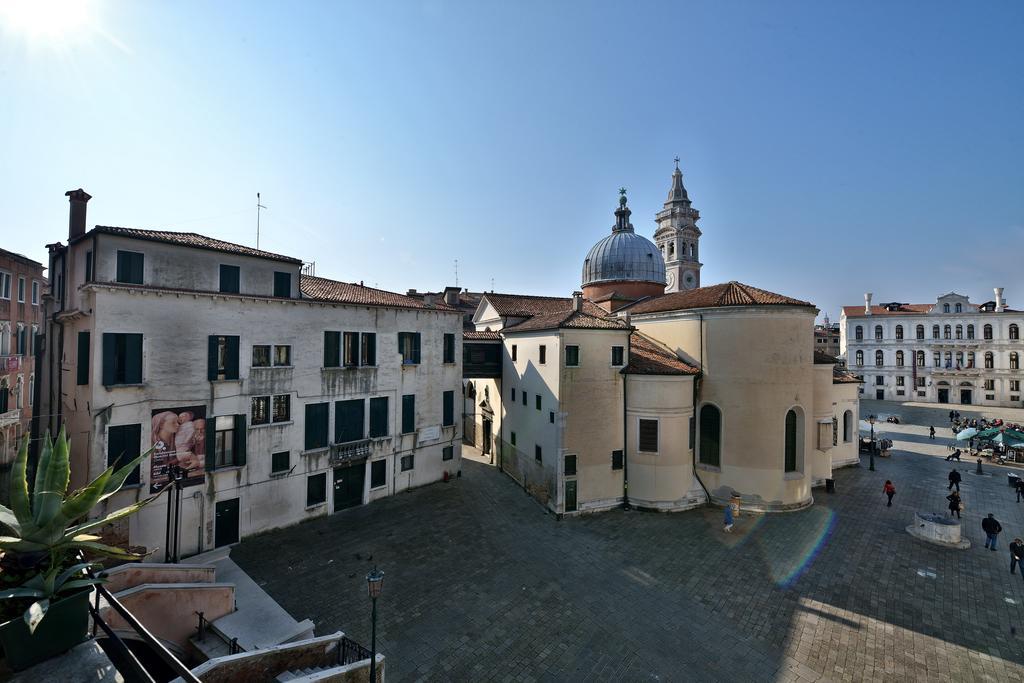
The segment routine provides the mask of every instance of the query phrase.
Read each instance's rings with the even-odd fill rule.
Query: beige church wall
[[[623,496],[623,474],[621,470],[612,470],[612,451],[623,449],[623,395],[624,377],[621,373],[622,366],[611,366],[611,350],[613,346],[624,346],[624,363],[629,363],[625,351],[628,344],[628,332],[624,330],[568,330],[562,330],[561,379],[561,421],[556,415],[556,421],[563,432],[562,451],[564,455],[575,454],[577,458],[577,508],[581,511],[605,508],[620,504]],[[576,344],[579,348],[579,367],[565,367],[564,347]],[[564,477],[560,477],[560,507],[557,511],[564,512]],[[564,472],[564,463],[559,463],[559,473]]]
[[[831,455],[831,466],[833,470],[844,467],[860,465],[860,457],[858,449],[859,425],[860,416],[859,411],[859,384],[855,383],[831,384],[830,391],[835,409],[838,422],[838,431],[837,446],[833,448]],[[844,413],[850,412],[850,427],[849,434],[844,434]]]
[[[492,420],[490,443],[491,453],[496,461],[501,441],[501,427],[504,409],[501,392],[501,384],[500,379],[485,378],[474,378],[465,381],[473,383],[475,394],[473,398],[464,395],[464,435],[467,441],[482,452],[484,451],[484,419],[488,417]],[[481,405],[484,401],[486,396],[494,415],[486,414]]]
[[[627,459],[629,484],[628,491],[630,503],[638,507],[657,510],[682,510],[699,506],[707,501],[704,492],[693,474],[693,453],[689,443],[689,424],[693,411],[693,376],[668,376],[627,375]],[[640,452],[638,448],[638,425],[641,418],[658,420],[658,449],[656,453]]]
[[[698,464],[698,473],[716,502],[723,503],[735,492],[740,492],[745,507],[755,510],[776,511],[801,508],[810,504],[816,429],[814,422],[813,326],[816,310],[811,307],[735,307],[704,310],[703,377],[700,382],[698,409],[707,402],[716,405],[722,412],[721,467]],[[689,311],[666,315],[634,316],[633,323],[641,330],[692,358],[701,358],[698,312]],[[802,416],[803,434],[796,472],[784,473],[785,414],[794,406]]]
[[[822,486],[832,475],[832,452],[838,445],[838,437],[834,447],[832,436],[833,418],[841,419],[836,415],[832,389],[833,369],[832,364],[817,364],[813,366],[814,384],[814,419],[812,439],[814,446],[811,467],[812,486]],[[818,432],[822,423],[825,427],[823,433]],[[825,438],[824,443],[820,442],[820,436]],[[840,423],[838,431],[842,431]]]

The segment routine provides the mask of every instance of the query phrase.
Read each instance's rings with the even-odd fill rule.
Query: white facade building
[[[1022,353],[1021,331],[1024,326],[1024,312],[1007,308],[1002,288],[994,288],[995,300],[973,305],[966,296],[954,293],[941,296],[932,304],[891,303],[871,305],[872,294],[866,293],[864,306],[844,306],[841,323],[841,352],[850,371],[864,377],[862,396],[875,399],[1015,407],[1021,407]]]
[[[389,292],[301,274],[302,261],[192,234],[102,227],[85,232],[85,192],[71,193],[72,213],[69,245],[50,245],[50,266],[57,275],[48,308],[41,414],[49,430],[66,426],[72,446],[72,486],[81,486],[118,458],[123,462],[153,447],[154,451],[123,491],[106,503],[113,509],[161,491],[167,482],[167,465],[186,467],[178,530],[179,556],[187,556],[271,528],[292,524],[457,474],[460,468],[461,315],[441,302],[422,301]],[[113,539],[159,552],[152,559],[163,560],[168,521],[166,494],[111,532]]]

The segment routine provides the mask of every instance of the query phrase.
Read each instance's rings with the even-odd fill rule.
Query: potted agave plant
[[[139,555],[100,542],[100,538],[92,532],[111,522],[131,515],[153,499],[149,498],[92,520],[85,519],[94,507],[120,490],[126,478],[148,453],[142,455],[118,469],[110,467],[82,489],[68,493],[70,471],[68,442],[63,428],[54,442],[47,433],[41,451],[33,486],[30,491],[28,477],[28,437],[23,440],[11,472],[10,509],[0,504],[0,526],[5,535],[0,536],[0,622],[0,640],[10,668],[19,670],[63,652],[84,640],[88,632],[88,607],[92,586],[101,580],[87,572],[94,564],[80,561],[83,553],[129,560],[139,559]]]

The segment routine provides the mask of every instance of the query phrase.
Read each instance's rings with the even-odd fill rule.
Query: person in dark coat
[[[946,499],[950,501],[948,506],[951,516],[955,515],[958,519],[962,516],[960,514],[961,498],[958,492],[952,492]]]
[[[1024,579],[1024,539],[1016,538],[1009,544],[1010,556],[1010,574],[1016,574],[1015,570],[1018,564],[1021,566],[1021,574]]]
[[[997,536],[1002,530],[1001,524],[995,519],[993,514],[989,513],[986,518],[982,520],[982,527],[987,535],[985,547],[995,552],[997,543]]]
[[[955,468],[949,473],[948,477],[949,483],[948,490],[951,490],[955,486],[958,493],[960,489],[961,476],[958,470]],[[959,457],[959,454],[956,455]]]
[[[1021,502],[1022,496],[1024,496],[1024,478],[1019,477],[1016,482],[1015,486],[1016,494],[1016,499],[1018,503]]]
[[[935,430],[934,426],[930,426],[929,429],[929,438],[934,441],[935,435]]]

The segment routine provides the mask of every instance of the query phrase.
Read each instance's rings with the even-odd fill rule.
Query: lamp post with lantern
[[[384,572],[375,568],[366,575],[368,587],[368,595],[372,602],[371,657],[370,683],[376,683],[377,679],[376,674],[376,641],[377,599],[382,592],[384,576]]]
[[[874,458],[875,452],[875,447],[874,428],[877,418],[874,414],[870,414],[867,419],[870,425],[870,450],[869,471],[875,471],[875,462]]]

